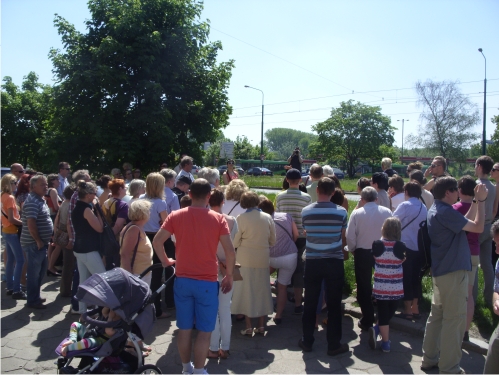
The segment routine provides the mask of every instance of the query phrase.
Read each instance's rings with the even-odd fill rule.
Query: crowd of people
[[[417,241],[421,223],[426,222],[431,245],[432,303],[424,337],[422,371],[437,369],[445,373],[460,373],[461,344],[468,339],[477,293],[477,267],[482,267],[485,283],[484,298],[499,316],[499,270],[493,270],[492,241],[499,242],[499,221],[493,223],[498,212],[499,192],[488,178],[499,179],[499,165],[486,155],[478,158],[475,165],[476,180],[466,175],[458,181],[446,173],[446,158],[436,157],[424,173],[422,163],[411,163],[407,168],[409,183],[394,171],[389,158],[382,159],[382,171],[358,180],[359,202],[348,218],[348,201],[332,168],[315,164],[305,179],[299,169],[301,158],[299,150],[294,151],[280,192],[274,202],[250,190],[234,169],[235,163],[230,158],[222,177],[217,169],[201,168],[196,179],[192,173],[193,159],[185,154],[174,171],[164,164],[141,180],[141,171],[128,163],[102,176],[93,182],[87,169],[72,172],[69,164],[61,161],[58,174],[45,175],[14,163],[1,181],[2,197],[2,234],[6,244],[4,258],[7,294],[16,300],[26,300],[26,308],[47,309],[40,292],[44,277],[61,277],[59,295],[71,299],[69,312],[83,315],[89,306],[75,298],[78,286],[94,274],[118,267],[138,276],[153,263],[176,267],[176,278],[154,302],[157,319],[171,318],[170,310],[175,309],[178,332],[178,346],[184,373],[205,373],[205,358],[229,358],[232,317],[246,322],[240,335],[265,335],[267,318],[271,314],[276,325],[282,324],[285,305],[288,299],[294,303],[294,314],[301,315],[303,334],[297,345],[305,352],[312,351],[319,313],[326,307],[327,355],[334,356],[351,350],[342,340],[342,302],[345,280],[344,261],[353,255],[358,300],[362,314],[357,326],[368,335],[369,347],[390,353],[389,323],[403,300],[403,310],[399,317],[410,321],[421,319],[422,269],[427,261]],[[497,327],[491,338],[485,373],[499,373],[499,332]],[[162,285],[163,269],[155,269],[142,278],[154,292]],[[109,226],[118,248],[114,251],[101,239]],[[277,271],[275,308],[272,299],[270,274]],[[198,332],[192,361],[191,331],[195,328]],[[55,268],[62,252],[62,273]],[[150,347],[140,342],[146,355]],[[292,298],[287,292],[288,286],[293,288]]]

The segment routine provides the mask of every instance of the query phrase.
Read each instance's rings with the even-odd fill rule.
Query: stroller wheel
[[[135,374],[162,374],[161,370],[157,367],[157,366],[149,364],[148,365],[144,365],[138,368],[134,373]]]

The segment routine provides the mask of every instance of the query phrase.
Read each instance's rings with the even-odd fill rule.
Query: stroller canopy
[[[79,285],[78,291],[75,298],[90,305],[96,305],[110,308],[129,324],[136,323],[144,336],[152,327],[154,316],[152,307],[150,303],[138,319],[132,320],[133,317],[146,302],[151,294],[148,284],[136,276],[121,268],[115,268],[106,272],[92,275],[83,283]],[[145,318],[150,315],[150,319]]]

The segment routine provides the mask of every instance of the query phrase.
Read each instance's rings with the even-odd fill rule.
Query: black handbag
[[[120,245],[116,238],[111,226],[109,225],[99,204],[96,204],[95,207],[103,222],[103,232],[100,234],[101,254],[107,257],[111,257],[115,260],[118,255],[119,258]]]

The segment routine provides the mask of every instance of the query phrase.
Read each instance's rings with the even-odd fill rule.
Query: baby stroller
[[[122,373],[152,373],[161,374],[161,370],[155,365],[145,365],[139,342],[152,329],[155,319],[154,299],[164,289],[175,273],[175,269],[171,266],[171,274],[165,281],[159,289],[151,293],[148,285],[141,279],[154,268],[161,268],[162,264],[155,264],[146,269],[139,277],[135,276],[121,268],[115,268],[106,272],[93,275],[80,285],[76,297],[80,301],[99,307],[82,315],[82,319],[88,324],[84,337],[94,337],[107,328],[114,328],[115,333],[100,346],[88,349],[69,351],[65,357],[61,355],[62,351],[62,344],[68,340],[63,340],[56,350],[58,373],[88,374],[93,373],[105,374]],[[93,318],[103,307],[107,307],[122,319],[115,321],[104,321]],[[128,339],[132,341],[136,356],[124,350]],[[82,359],[77,369],[70,365],[74,357]]]

